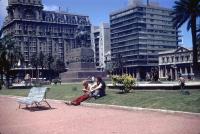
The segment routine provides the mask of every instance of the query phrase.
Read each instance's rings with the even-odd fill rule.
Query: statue
[[[84,26],[79,25],[77,28],[75,35],[75,48],[84,47],[89,47],[88,41],[88,37],[89,33],[88,32],[85,28]]]
[[[106,76],[104,72],[97,71],[95,67],[94,58],[94,52],[92,48],[90,48],[91,44],[89,37],[90,37],[90,32],[86,27],[88,26],[78,25],[75,33],[74,38],[75,43],[72,48],[67,55],[69,65],[68,66],[68,71],[62,74],[61,75],[62,81],[70,82],[79,81],[83,81],[81,80],[86,79],[90,76],[100,76],[104,77]]]

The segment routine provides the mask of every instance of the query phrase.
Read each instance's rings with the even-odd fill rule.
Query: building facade
[[[123,67],[126,73],[132,74],[139,79],[145,79],[146,73],[150,72],[152,68],[157,67],[158,65],[158,52],[177,48],[178,40],[178,31],[173,26],[172,20],[173,16],[171,14],[172,10],[160,7],[158,5],[152,4],[148,2],[147,5],[141,4],[141,2],[135,2],[134,4],[130,5],[126,8],[118,11],[112,12],[110,15],[111,41],[111,52],[112,62],[116,61],[117,57],[122,57],[123,61]]]
[[[180,75],[185,77],[189,79],[190,79],[194,76],[193,72],[192,63],[193,58],[192,51],[193,50],[182,47],[178,47],[178,48],[173,50],[161,52],[159,54],[159,77],[162,79],[176,80],[178,79]]]
[[[91,31],[91,38],[92,46],[95,54],[94,58],[95,56],[95,61],[97,69],[102,70],[104,70],[106,66],[106,61],[109,60],[105,58],[107,57],[106,55],[110,50],[110,28],[109,24],[105,23],[103,23],[99,26],[92,26]]]
[[[91,25],[88,16],[73,14],[62,12],[47,11],[43,10],[43,5],[40,0],[8,0],[8,4],[7,11],[8,15],[5,19],[2,29],[4,35],[11,34],[15,40],[16,45],[20,47],[25,60],[26,65],[30,64],[30,60],[31,56],[35,53],[43,52],[46,55],[50,55],[54,57],[58,58],[66,64],[67,60],[67,54],[72,48],[77,47],[75,44],[75,35],[78,25],[84,26],[85,29],[90,33],[91,29]],[[90,43],[90,40],[87,41]]]

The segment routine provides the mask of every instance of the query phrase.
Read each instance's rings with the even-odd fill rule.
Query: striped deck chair
[[[21,105],[21,104],[25,104],[27,108],[30,104],[32,108],[33,104],[34,105],[38,106],[41,105],[42,102],[45,102],[49,107],[50,108],[51,108],[50,104],[47,102],[46,97],[47,87],[35,87],[31,88],[29,93],[28,96],[29,97],[25,97],[17,99],[17,101],[19,104],[19,109]]]

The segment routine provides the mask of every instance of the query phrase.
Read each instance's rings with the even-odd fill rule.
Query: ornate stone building
[[[192,60],[193,58],[192,51],[193,50],[189,49],[180,46],[176,49],[167,51],[160,52],[159,55],[159,76],[162,80],[162,78],[166,79],[170,76],[172,80],[177,80],[180,74],[185,77],[188,78],[192,78],[194,74],[193,75]]]
[[[80,47],[76,46],[75,39],[75,33],[79,25],[83,26],[90,34],[90,25],[89,17],[87,16],[80,15],[62,12],[46,11],[43,10],[43,6],[40,0],[8,0],[8,4],[7,11],[8,15],[5,19],[2,29],[4,35],[10,34],[14,37],[16,44],[21,47],[21,51],[25,59],[26,65],[28,65],[31,57],[34,53],[38,53],[41,51],[47,55],[51,55],[62,60],[66,65],[67,61],[67,53],[73,48]],[[87,39],[88,43],[90,43],[90,38]]]

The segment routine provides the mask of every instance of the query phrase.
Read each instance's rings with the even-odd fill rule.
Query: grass
[[[165,109],[179,111],[183,111],[200,113],[200,90],[190,90],[191,95],[184,95],[180,94],[180,92],[176,90],[174,91],[167,91],[169,90],[163,91],[134,91],[130,93],[124,94],[120,94],[119,91],[107,90],[107,96],[96,100],[92,99],[91,99],[87,102],[92,103],[107,104],[116,105],[126,106],[137,107],[152,108],[161,109]],[[79,84],[68,84],[64,85],[53,85],[47,94],[48,99],[66,100],[71,100],[76,97],[82,94],[81,91],[81,85]],[[2,89],[4,90],[0,90],[0,95],[8,95],[23,96],[27,96],[27,95],[29,91],[28,89]]]

